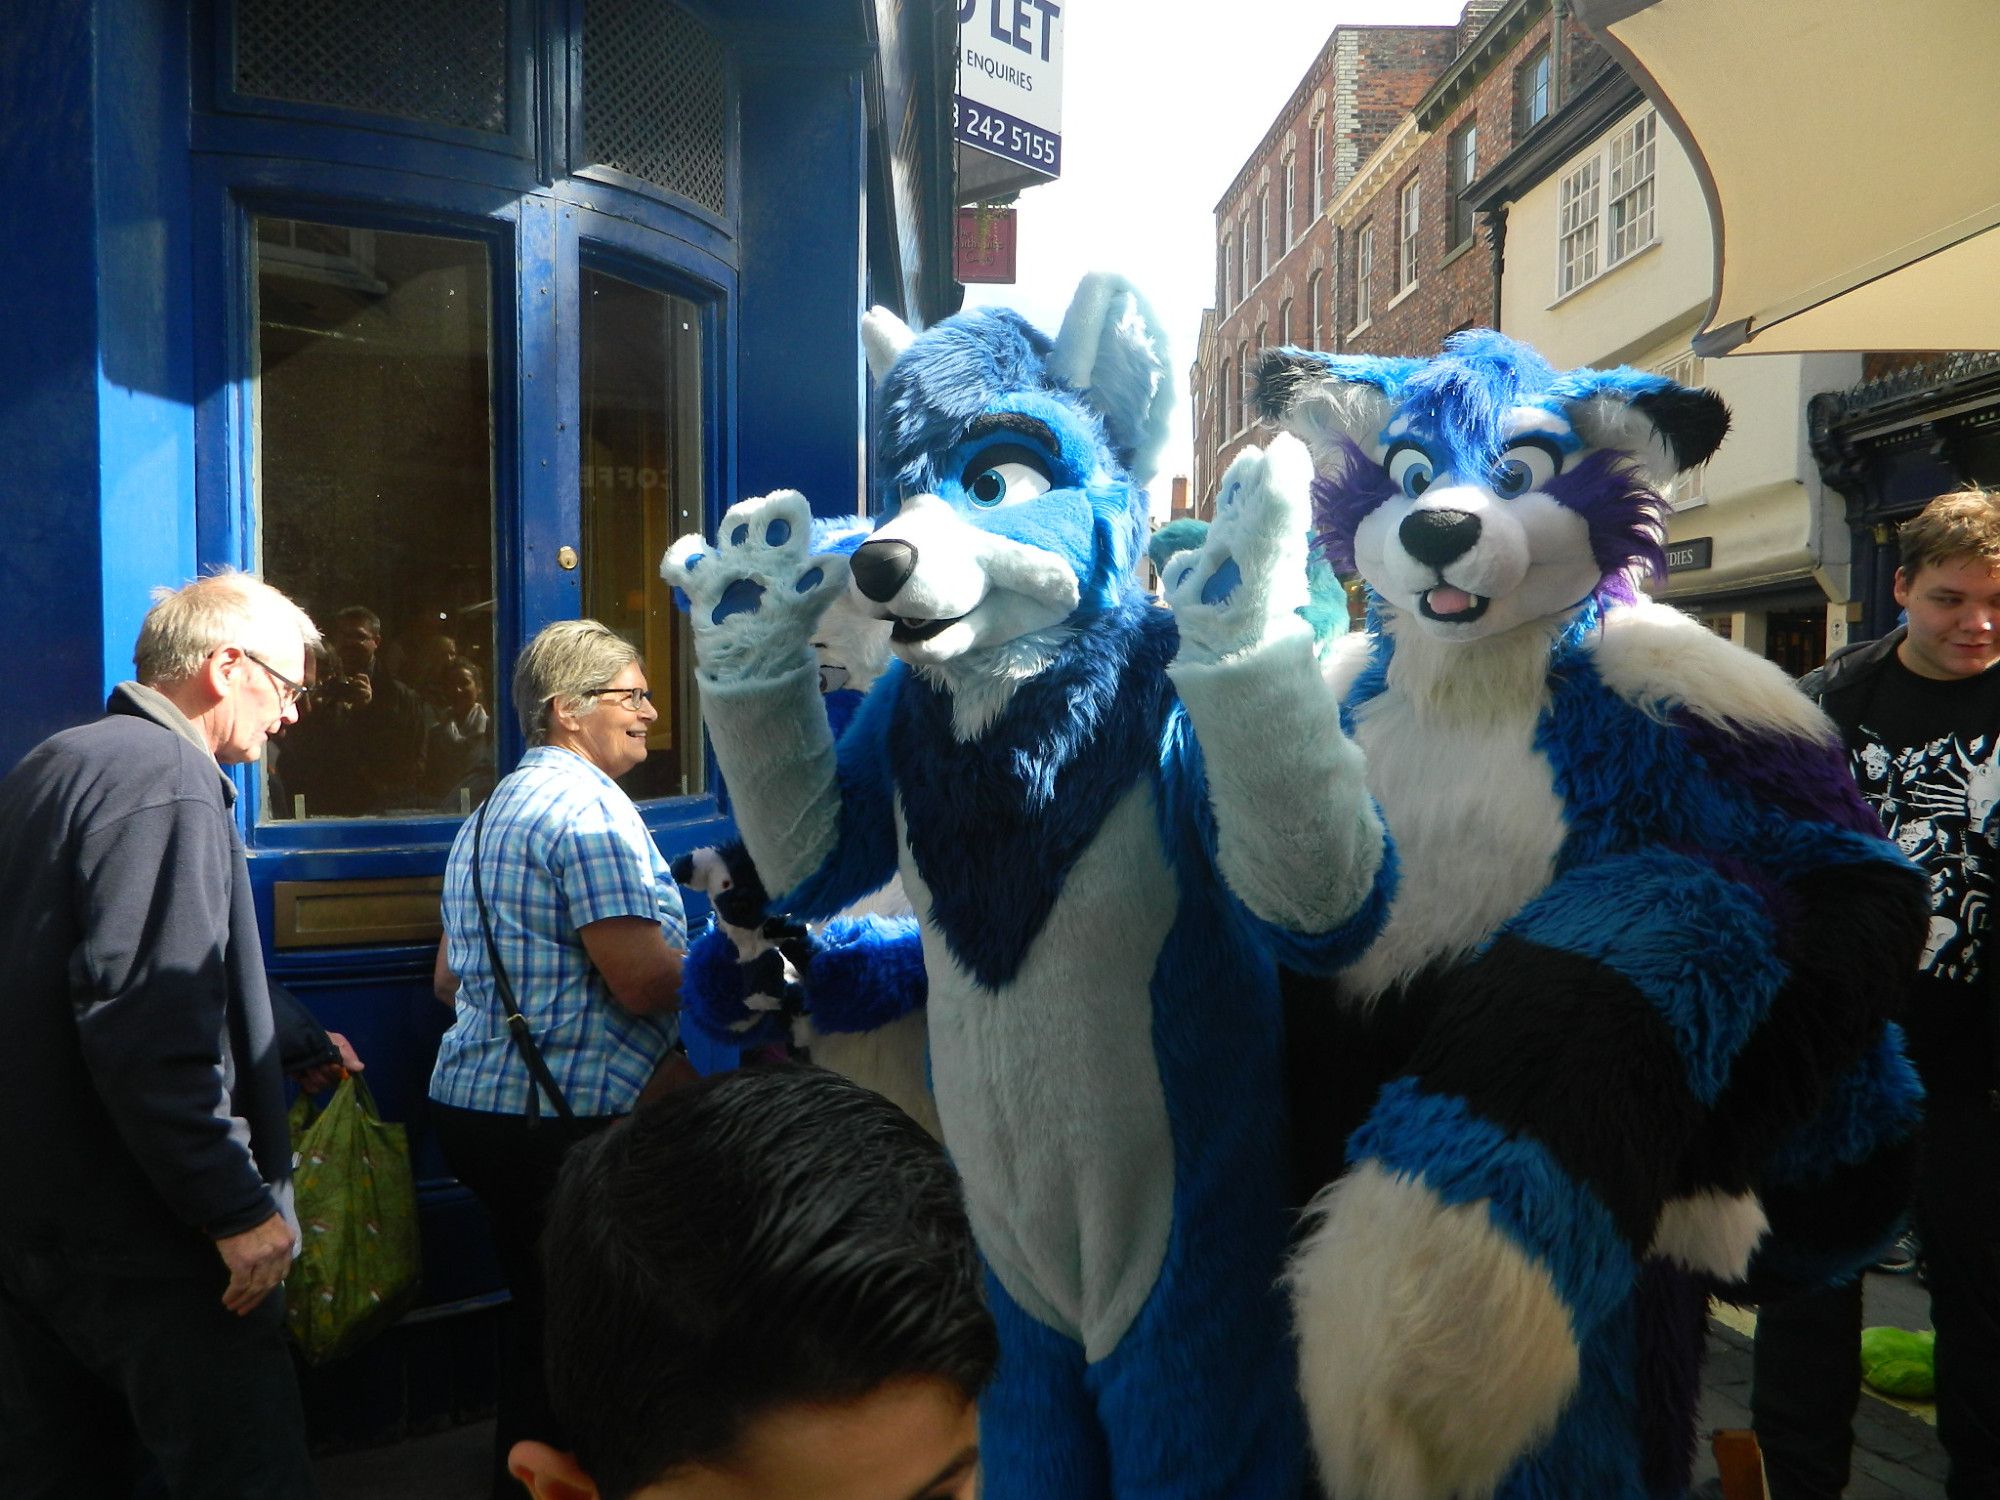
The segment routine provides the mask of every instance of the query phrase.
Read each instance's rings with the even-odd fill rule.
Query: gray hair
[[[602,623],[586,618],[554,622],[540,631],[522,651],[514,670],[514,703],[526,740],[532,746],[546,743],[550,728],[552,703],[579,717],[595,710],[598,700],[588,694],[607,685],[628,666],[642,659],[637,649]]]
[[[286,595],[250,574],[222,568],[177,589],[163,587],[153,590],[153,605],[145,617],[133,653],[137,680],[149,686],[178,683],[192,677],[216,649],[225,645],[256,645],[266,649],[295,640],[309,653],[321,645],[321,634],[308,615]]]

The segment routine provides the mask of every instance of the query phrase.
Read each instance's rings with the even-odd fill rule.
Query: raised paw
[[[1176,615],[1182,641],[1180,660],[1214,662],[1250,649],[1298,622],[1298,609],[1307,602],[1307,540],[1312,462],[1302,442],[1281,434],[1265,450],[1247,449],[1238,454],[1223,477],[1213,523],[1201,546],[1169,557],[1162,571],[1166,599]]]
[[[821,612],[845,589],[848,561],[838,554],[814,555],[811,550],[811,511],[802,494],[787,490],[739,502],[724,514],[715,544],[695,533],[676,540],[661,563],[661,574],[691,618],[698,664],[705,674],[719,682],[780,675],[807,660],[811,635]]]

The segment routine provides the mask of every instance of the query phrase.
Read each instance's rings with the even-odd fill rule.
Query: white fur
[[[1439,484],[1414,501],[1398,495],[1376,507],[1358,525],[1354,542],[1357,568],[1383,600],[1408,615],[1412,627],[1442,640],[1461,642],[1494,636],[1570,609],[1582,602],[1600,582],[1601,570],[1590,545],[1586,518],[1539,491],[1504,501],[1480,484]],[[1402,545],[1399,528],[1407,517],[1420,510],[1451,510],[1478,518],[1479,536],[1464,554],[1439,568],[1415,559]],[[1458,622],[1433,621],[1420,613],[1420,595],[1443,584],[1491,601],[1477,620]]]
[[[1462,960],[1549,883],[1567,826],[1548,762],[1534,747],[1535,725],[1547,701],[1546,668],[1554,622],[1475,642],[1444,643],[1411,628],[1399,617],[1388,622],[1397,642],[1386,691],[1357,708],[1355,737],[1368,766],[1368,784],[1387,822],[1398,856],[1399,886],[1383,933],[1341,978],[1342,998],[1364,1005],[1432,963]]]
[[[1785,735],[1828,746],[1840,744],[1838,728],[1773,664],[1719,638],[1679,611],[1654,602],[1608,611],[1601,632],[1590,645],[1601,680],[1622,697],[1658,719],[1681,707],[1717,727]]]
[[[1575,403],[1568,408],[1577,434],[1588,448],[1620,450],[1635,460],[1644,476],[1656,487],[1665,485],[1680,470],[1671,446],[1652,422],[1624,398],[1606,395]]]
[[[1344,1500],[1472,1500],[1488,1495],[1511,1466],[1546,1436],[1578,1385],[1579,1358],[1566,1309],[1547,1273],[1492,1224],[1485,1201],[1448,1207],[1426,1187],[1366,1162],[1322,1193],[1313,1206],[1320,1219],[1296,1254],[1288,1277],[1300,1345],[1301,1389],[1327,1489]]]
[[[879,381],[915,339],[915,333],[892,311],[878,305],[870,308],[862,317],[861,332],[864,349],[872,375]]]
[[[1712,1274],[1727,1280],[1741,1280],[1747,1273],[1751,1257],[1770,1225],[1755,1193],[1726,1194],[1714,1189],[1669,1200],[1662,1207],[1649,1256],[1669,1259],[1692,1271]]]
[[[1307,559],[1312,459],[1302,442],[1281,433],[1263,451],[1248,447],[1237,454],[1223,478],[1216,517],[1200,547],[1174,555],[1162,571],[1166,598],[1176,617],[1180,638],[1177,661],[1212,663],[1249,650],[1298,624],[1298,611],[1308,602]],[[1203,602],[1202,592],[1217,572],[1234,560],[1241,579],[1227,598],[1213,604]]]
[[[1173,396],[1165,330],[1131,283],[1113,273],[1093,272],[1081,279],[1046,365],[1050,374],[1076,391],[1088,393],[1112,440],[1130,453],[1129,471],[1135,483],[1143,485],[1152,477],[1166,434]]]
[[[923,923],[933,1084],[948,1147],[963,1179],[968,1210],[982,1253],[1014,1300],[1047,1325],[1078,1340],[1092,1362],[1113,1352],[1157,1281],[1173,1222],[1175,1161],[1159,1066],[1153,1047],[1153,977],[1179,901],[1178,882],[1164,859],[1150,779],[1142,776],[1114,807],[1065,878],[1060,893],[1011,981],[995,992],[964,970],[927,914]],[[910,853],[900,801],[896,814],[904,884],[918,913],[928,914],[933,903]]]
[[[1045,669],[1063,645],[1075,637],[1075,628],[1064,626],[1029,633],[941,661],[920,661],[913,666],[918,675],[951,697],[954,735],[963,744],[983,734],[1004,710],[1019,687]]]
[[[1306,392],[1280,417],[1280,426],[1305,441],[1321,472],[1336,472],[1345,465],[1339,440],[1345,437],[1378,463],[1386,450],[1385,427],[1396,413],[1396,401],[1374,387],[1365,384],[1327,381]]]
[[[951,625],[924,640],[891,642],[891,651],[914,666],[935,665],[1057,625],[1075,609],[1081,595],[1072,564],[1060,556],[972,525],[942,498],[927,494],[906,499],[895,516],[878,527],[870,541],[901,540],[916,548],[916,567],[890,600],[871,600],[854,587],[849,592],[854,607],[877,617],[920,621],[953,620]]]
[[[890,1100],[925,1128],[934,1138],[942,1139],[942,1130],[928,1080],[928,1025],[926,1013],[920,1009],[872,1031],[860,1033],[813,1034],[806,1040],[814,1063],[842,1075]]]

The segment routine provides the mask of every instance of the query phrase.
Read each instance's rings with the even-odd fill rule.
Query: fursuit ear
[[[1327,355],[1293,348],[1275,348],[1261,351],[1251,375],[1253,401],[1259,417],[1304,441],[1322,473],[1340,465],[1342,440],[1350,441],[1373,460],[1382,457],[1382,432],[1396,409],[1402,384],[1422,362],[1414,359]]]
[[[1152,476],[1165,441],[1172,402],[1172,383],[1164,330],[1143,298],[1121,275],[1099,272],[1086,275],[1079,285],[1046,366],[1054,378],[1082,395],[1104,424],[1108,438],[1135,480],[1143,486]]]
[[[861,327],[862,340],[871,374],[879,382],[897,359],[914,341],[916,335],[895,313],[876,304],[862,316]]]
[[[1730,414],[1725,403],[1711,390],[1684,387],[1654,372],[1621,368],[1610,370],[1578,370],[1561,377],[1552,391],[1562,399],[1579,436],[1589,448],[1619,450],[1633,458],[1646,478],[1656,486],[1665,486],[1674,476],[1705,461],[1715,452],[1730,428]]]

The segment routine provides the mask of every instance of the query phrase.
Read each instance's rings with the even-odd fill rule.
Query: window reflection
[[[257,488],[262,571],[307,608],[328,638],[299,720],[267,751],[262,818],[342,818],[471,809],[494,780],[494,603],[489,271],[484,247],[462,240],[261,217],[255,221]]]
[[[579,445],[584,613],[616,630],[640,650],[660,715],[648,736],[648,759],[620,782],[634,798],[690,794],[703,786],[702,745],[687,632],[656,569],[672,538],[703,525],[699,318],[695,304],[587,268],[582,272],[581,389]]]

